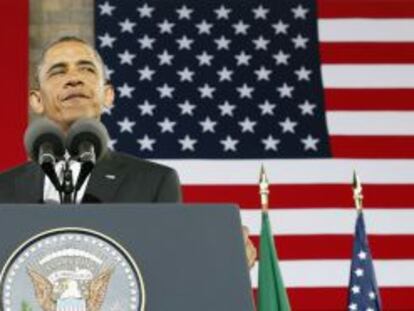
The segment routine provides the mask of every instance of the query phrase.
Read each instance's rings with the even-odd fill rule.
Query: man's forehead
[[[90,61],[98,64],[98,60],[93,49],[88,45],[84,43],[75,41],[67,41],[65,42],[60,42],[50,47],[46,52],[44,56],[43,63],[78,62],[81,60],[84,61]]]

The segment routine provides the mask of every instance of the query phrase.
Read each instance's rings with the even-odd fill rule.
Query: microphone
[[[64,139],[64,135],[60,128],[52,121],[46,118],[39,118],[31,123],[31,124],[27,129],[24,136],[24,142],[25,148],[31,159],[39,164],[54,186],[59,191],[61,190],[61,186],[55,170],[55,165],[56,161],[62,159],[65,152]]]
[[[107,151],[107,146],[109,138],[109,135],[104,125],[99,121],[95,119],[80,119],[73,124],[67,133],[66,142],[66,147],[72,157],[78,159],[81,163],[81,169],[75,186],[75,190],[78,191],[98,161],[104,156]]]

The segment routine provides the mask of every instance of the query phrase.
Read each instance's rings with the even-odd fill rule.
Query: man
[[[64,37],[50,44],[42,55],[37,71],[37,77],[38,89],[30,91],[30,105],[35,114],[43,116],[55,122],[65,133],[75,121],[81,118],[100,118],[104,108],[109,108],[113,104],[114,92],[112,85],[105,83],[103,62],[98,53],[84,41],[75,37]],[[181,192],[178,177],[175,171],[168,167],[115,152],[108,152],[104,159],[98,162],[91,175],[86,187],[80,191],[80,200],[88,202],[181,202]],[[16,202],[25,203],[59,201],[57,192],[51,185],[49,179],[45,177],[39,166],[34,163],[29,163],[0,175],[0,202]],[[249,264],[253,265],[256,255],[256,251],[247,236],[247,230],[244,231]],[[74,178],[79,172],[79,163],[73,163]]]
[[[66,133],[74,121],[82,118],[94,118],[99,119],[104,107],[108,108],[112,105],[114,98],[114,92],[112,86],[105,83],[103,62],[97,52],[83,41],[77,38],[67,37],[50,44],[43,54],[37,70],[37,80],[39,89],[30,91],[30,104],[33,111],[38,115],[44,116],[55,122]],[[122,154],[109,152],[97,165],[92,173],[86,189],[82,189],[80,195],[87,202],[177,202],[181,200],[181,194],[178,177],[175,171],[170,168]],[[28,163],[0,176],[0,202],[17,202],[26,203],[44,201],[58,201],[58,194],[36,163]],[[79,164],[73,167],[75,178],[79,170]]]

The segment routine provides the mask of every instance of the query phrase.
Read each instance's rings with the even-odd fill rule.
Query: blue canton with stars
[[[348,297],[348,310],[353,311],[381,311],[381,303],[379,291],[376,280],[372,259],[371,255],[365,230],[365,225],[362,211],[358,213],[357,222],[356,222],[352,261]]]
[[[175,1],[158,0],[144,1],[96,0],[96,46],[106,65],[107,78],[114,84],[117,95],[114,108],[105,111],[102,119],[111,134],[111,148],[146,158],[317,158],[330,157],[329,140],[325,117],[317,35],[316,6],[313,1],[282,0],[240,1],[197,0]]]

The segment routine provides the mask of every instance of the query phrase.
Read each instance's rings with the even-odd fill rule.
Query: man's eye
[[[88,72],[95,73],[95,69],[91,67],[84,67],[80,70]]]
[[[51,76],[55,76],[63,73],[65,71],[61,70],[56,70],[52,71],[48,74]]]

